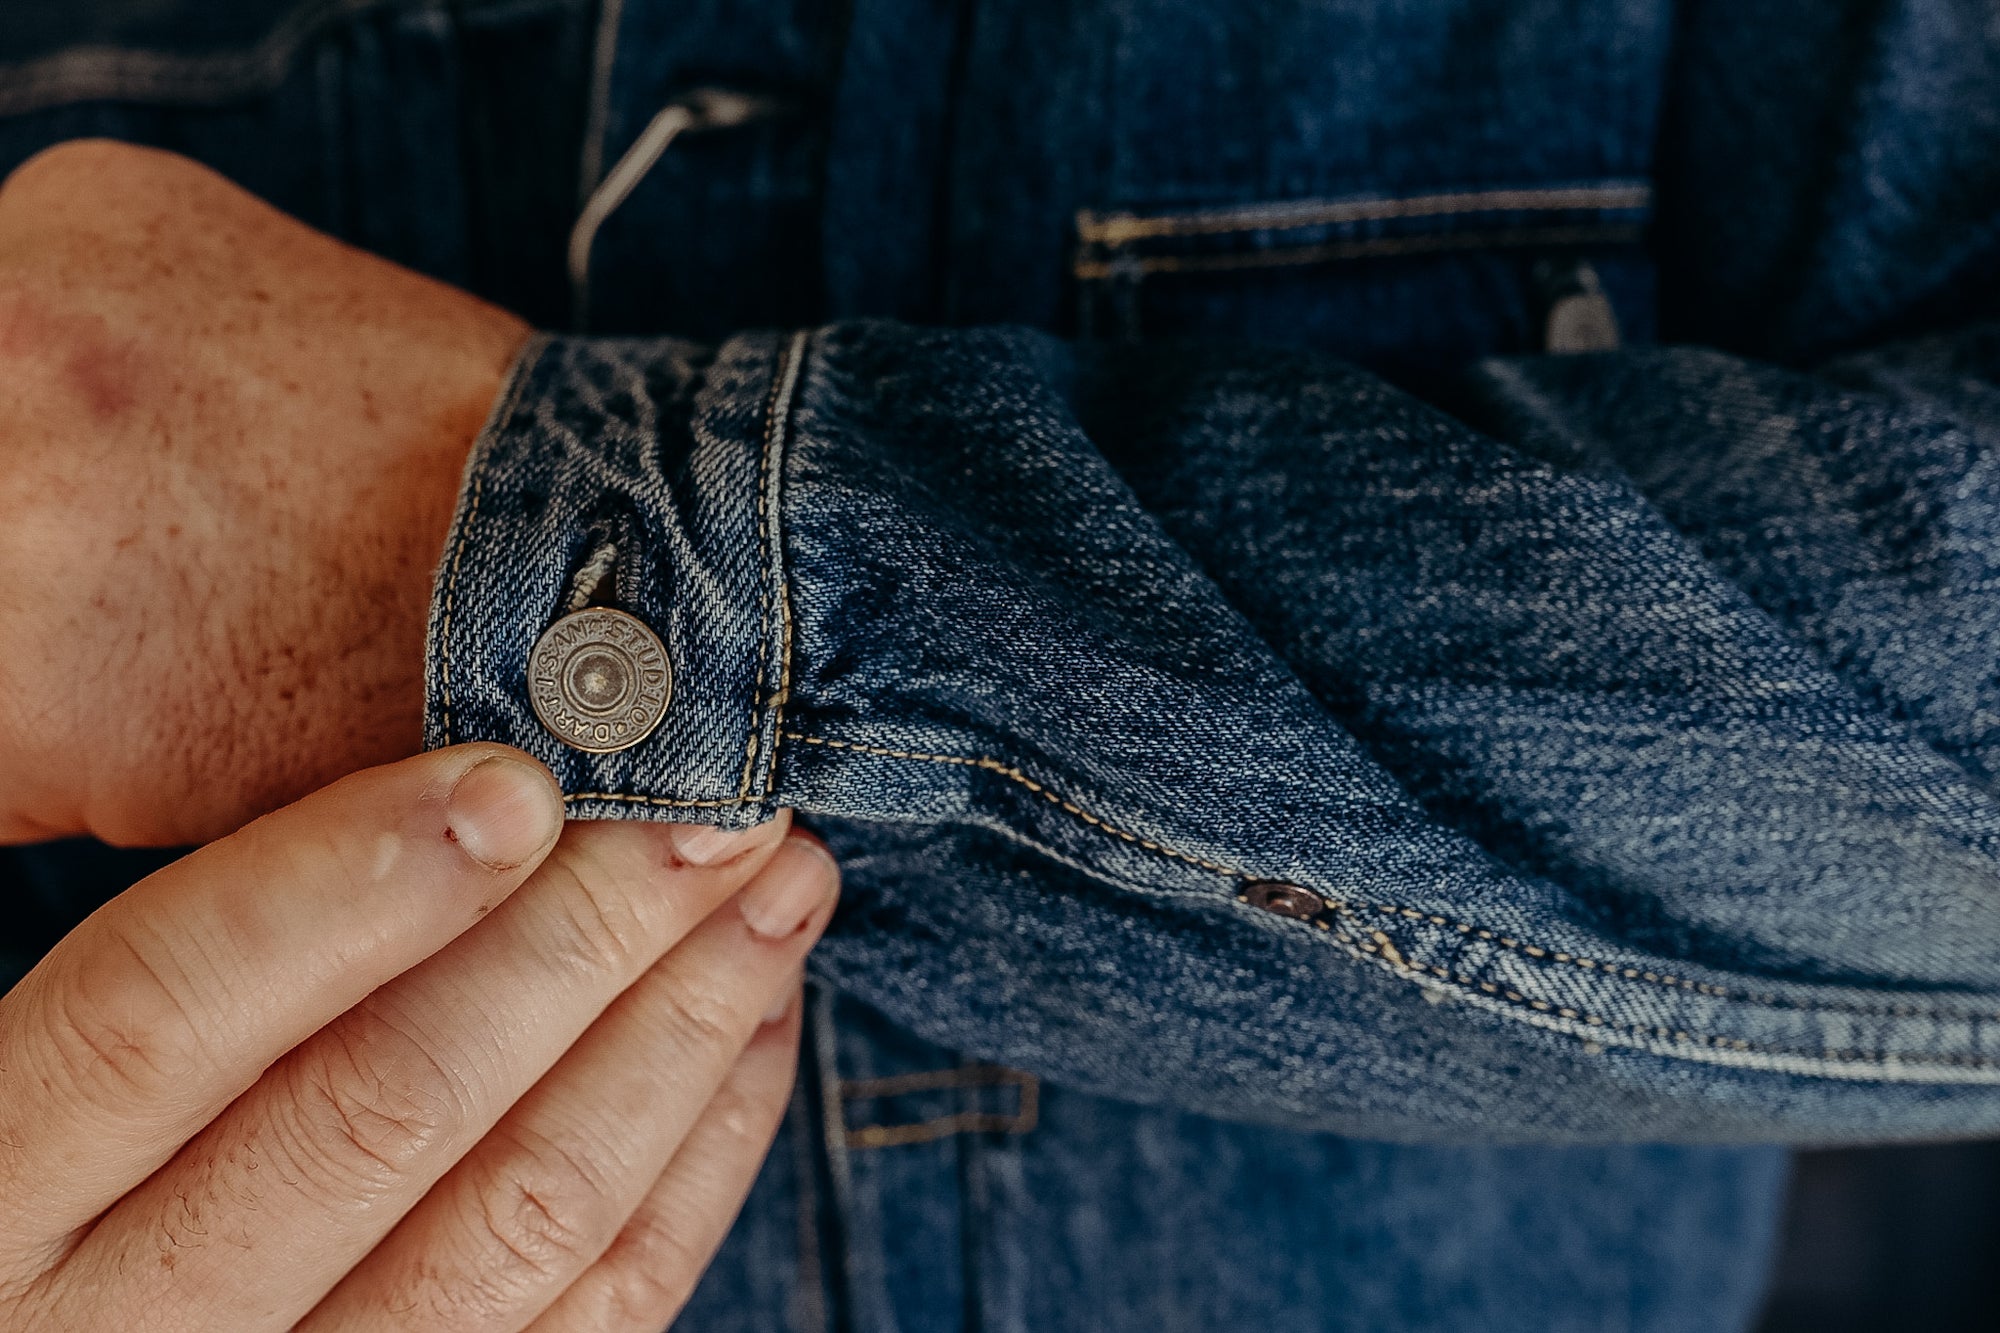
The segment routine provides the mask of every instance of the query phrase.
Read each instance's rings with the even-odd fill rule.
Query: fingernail
[[[676,852],[683,861],[696,866],[712,866],[731,860],[758,845],[769,833],[768,825],[761,824],[745,830],[728,830],[706,825],[671,825],[671,837]]]
[[[513,869],[530,859],[555,838],[562,820],[561,806],[545,773],[516,760],[494,757],[481,762],[459,778],[447,801],[447,834],[477,861],[495,870]]]
[[[740,911],[753,932],[770,939],[783,939],[797,932],[837,889],[840,875],[831,855],[816,842],[800,837],[787,837],[764,868],[739,895]]]

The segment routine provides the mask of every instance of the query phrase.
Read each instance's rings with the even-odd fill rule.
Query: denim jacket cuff
[[[743,827],[769,817],[775,741],[784,701],[788,623],[774,489],[781,475],[789,394],[797,378],[803,339],[753,334],[712,349],[670,339],[538,338],[523,351],[497,407],[470,454],[456,516],[435,581],[427,649],[425,740],[427,748],[483,739],[517,746],[547,763],[559,780],[572,818],[642,818]],[[584,598],[633,614],[659,637],[671,672],[670,695],[657,727],[630,748],[595,754],[570,746],[542,724],[529,701],[530,654],[542,632]]]

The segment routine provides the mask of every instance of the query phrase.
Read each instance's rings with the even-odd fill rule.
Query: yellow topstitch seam
[[[1636,1036],[1728,1051],[1796,1058],[1823,1059],[1839,1063],[1923,1065],[1979,1069],[2000,1067],[2000,1061],[1977,1055],[1927,1053],[1919,1055],[1884,1052],[1828,1049],[1813,1053],[1662,1026],[1610,1021],[1583,1011],[1528,997],[1517,990],[1423,961],[1404,958],[1381,931],[1371,931],[1367,941],[1317,920],[1311,923],[1354,953],[1380,958],[1390,969],[1414,978],[1431,977],[1446,980],[1514,1006]],[[1335,904],[1345,919],[1353,912],[1343,904]]]
[[[791,349],[789,343],[779,353],[765,402],[759,452],[757,498],[755,516],[757,540],[765,557],[763,565],[769,567],[766,521],[771,453],[782,392],[788,378]],[[748,797],[765,707],[764,686],[769,654],[771,594],[760,569],[758,657],[751,702],[751,716],[739,786],[739,798]]]
[[[1039,1122],[1039,1080],[1035,1075],[1003,1066],[973,1065],[951,1070],[932,1070],[865,1080],[842,1080],[838,1087],[843,1101],[892,1097],[918,1091],[1013,1086],[1018,1097],[1014,1113],[963,1110],[918,1122],[882,1122],[846,1127],[847,1145],[851,1148],[876,1148],[930,1141],[963,1132],[1020,1134],[1031,1132]]]
[[[1092,826],[1137,846],[1232,878],[1247,880],[1253,878],[1245,872],[1180,851],[1114,826],[1028,776],[1019,769],[990,758],[971,758],[902,750],[821,738],[794,732],[784,732],[782,738],[808,744],[881,756],[950,764],[996,773],[1020,785]]]
[[[738,796],[726,798],[671,798],[631,793],[583,792],[563,795],[565,805],[606,802],[665,808],[721,808],[759,803],[768,797],[768,776],[764,792],[752,795],[749,791],[763,718],[768,710],[780,710],[789,690],[791,623],[788,590],[780,583],[783,642],[779,688],[766,699],[763,688],[768,666],[772,598],[760,579],[760,610],[759,659],[753,690],[751,720]],[[760,447],[757,528],[760,542],[777,536],[766,528],[775,433],[787,418],[805,338],[801,332],[782,350],[766,403]],[[774,771],[776,745],[773,741],[771,763]]]
[[[1593,208],[1635,209],[1649,206],[1653,191],[1644,184],[1485,191],[1368,200],[1279,202],[1168,214],[1108,213],[1080,210],[1075,221],[1079,237],[1086,243],[1116,246],[1147,239],[1253,230],[1278,230],[1350,222],[1411,219],[1479,212],[1568,211]]]
[[[1639,239],[1643,230],[1638,224],[1597,224],[1516,228],[1480,233],[1447,233],[1425,236],[1375,239],[1277,247],[1241,254],[1195,255],[1135,255],[1117,250],[1111,259],[1079,254],[1072,266],[1073,276],[1081,280],[1098,280],[1129,273],[1214,273],[1298,266],[1353,259],[1447,252],[1462,249],[1619,242]]]
[[[475,474],[465,523],[455,547],[448,579],[441,629],[444,648],[442,659],[442,726],[446,745],[453,744],[452,644],[451,629],[455,603],[455,595],[465,543],[465,535],[476,520],[483,492],[483,469]]]
[[[975,1088],[1017,1086],[1035,1079],[1035,1075],[1009,1067],[987,1064],[970,1064],[943,1069],[925,1070],[865,1079],[841,1079],[838,1084],[842,1099],[857,1100],[896,1097],[916,1092]]]
[[[848,1127],[845,1135],[847,1148],[868,1149],[901,1146],[933,1141],[962,1133],[1022,1134],[1033,1131],[1034,1125],[1031,1119],[1019,1113],[1012,1115],[989,1112],[958,1112],[926,1121],[909,1124],[876,1124]]]
[[[478,515],[483,492],[483,479],[495,437],[513,416],[536,364],[547,347],[546,337],[531,340],[518,355],[509,390],[475,442],[475,461],[471,464],[472,488],[463,522],[459,526],[446,585],[440,635],[442,639],[441,670],[442,701],[441,712],[442,729],[446,745],[454,744],[452,723],[453,697],[451,688],[453,649],[451,626],[462,559]]]
[[[1710,996],[1799,1009],[1806,1012],[1838,1012],[1890,1016],[1945,1016],[1940,1010],[1920,1009],[1913,1015],[1903,1006],[1877,1008],[1804,1003],[1692,981],[1675,975],[1612,964],[1524,942],[1511,936],[1402,905],[1382,903],[1357,905],[1326,898],[1328,909],[1345,919],[1357,920],[1360,910],[1428,923],[1532,957],[1602,974]],[[881,756],[947,764],[995,773],[1024,787],[1090,825],[1144,849],[1241,881],[1255,881],[1257,876],[1176,849],[1118,828],[1014,767],[992,758],[946,755],[828,739],[784,731],[783,739],[830,748]],[[1382,931],[1370,929],[1368,945],[1344,933],[1335,936],[1409,973],[1428,973],[1534,1009],[1599,1026],[1626,1027],[1597,1017],[1527,997],[1420,960],[1411,962]],[[1639,1033],[1702,1043],[1721,1049],[1754,1051],[1762,1049],[1727,1038],[1694,1036],[1669,1030],[1634,1028]],[[1968,1058],[1976,1068],[1992,1063],[1979,1058],[1907,1057],[1911,1059],[1963,1064]],[[1325,920],[1314,920],[1309,923],[1326,933],[1336,934]],[[1765,1053],[1791,1055],[1801,1053],[1770,1048]],[[1235,899],[1250,906],[1248,896],[1238,893]]]
[[[633,804],[671,808],[699,808],[722,807],[757,803],[766,798],[759,795],[724,798],[702,799],[669,798],[640,794],[594,792],[564,794],[562,799],[565,804],[583,803],[597,801]]]
[[[789,581],[784,563],[781,495],[784,462],[791,443],[791,421],[797,400],[807,348],[807,332],[796,332],[787,350],[781,408],[770,465],[773,497],[770,521],[771,564],[774,570],[781,630],[778,685],[768,702],[773,734],[761,790],[767,797],[774,786],[784,709],[789,697],[793,644],[793,616]]]

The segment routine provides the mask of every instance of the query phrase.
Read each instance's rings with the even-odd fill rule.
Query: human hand
[[[52,149],[18,169],[0,191],[0,643],[0,842],[87,833],[121,844],[168,844],[212,839],[351,770],[414,753],[421,743],[423,645],[432,574],[446,537],[464,460],[528,328],[503,311],[309,230],[186,159],[111,143],[82,141]]]
[[[823,851],[780,819],[737,835],[643,823],[572,824],[557,843],[562,808],[550,774],[519,752],[481,744],[444,750],[354,775],[203,849],[135,886],[76,929],[0,1003],[0,1323],[5,1329],[302,1330],[658,1330],[675,1315],[735,1214],[782,1115],[796,1054],[800,962],[830,915],[838,874]]]

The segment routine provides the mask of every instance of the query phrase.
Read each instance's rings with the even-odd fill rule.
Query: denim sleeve
[[[1488,362],[1427,404],[1339,362],[1285,349],[1072,346],[1032,332],[858,324],[696,345],[561,337],[531,346],[475,451],[438,584],[430,647],[428,740],[516,743],[551,763],[575,815],[748,823],[796,806],[842,857],[847,890],[814,971],[927,1038],[1100,1093],[1273,1123],[1414,1140],[1818,1140],[1914,1138],[2000,1130],[2000,371],[2000,328],[1977,329],[1800,373],[1688,348]],[[603,574],[598,596],[646,621],[664,643],[673,689],[659,728],[629,749],[586,754],[543,730],[527,700],[535,640]]]

